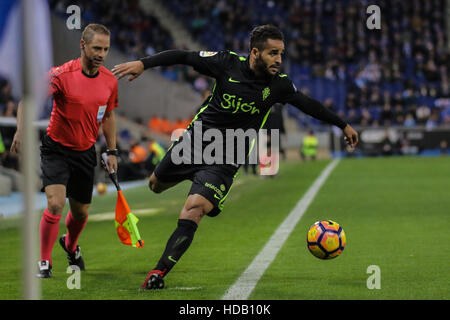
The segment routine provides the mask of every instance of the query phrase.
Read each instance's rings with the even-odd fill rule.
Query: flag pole
[[[31,21],[33,21],[33,1],[22,0],[23,34],[22,53],[23,51],[23,104],[23,140],[22,159],[21,163],[23,176],[22,190],[24,195],[24,208],[22,237],[23,249],[23,277],[24,281],[23,296],[24,300],[36,300],[40,299],[40,284],[36,276],[38,256],[37,252],[38,236],[37,231],[38,229],[37,216],[35,212],[35,199],[37,188],[37,170],[36,161],[38,160],[36,147],[37,143],[36,127],[32,124],[36,117],[36,95],[34,91],[34,86],[33,79],[36,79],[32,73],[33,50],[32,46],[33,28]]]

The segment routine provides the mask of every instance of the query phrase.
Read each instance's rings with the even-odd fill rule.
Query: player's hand
[[[344,137],[344,138],[347,143],[351,148],[355,148],[359,140],[358,135],[358,134],[351,126],[347,124],[347,126],[343,129]]]
[[[141,75],[144,70],[144,64],[140,61],[131,61],[133,62],[128,62],[117,65],[111,70],[114,75],[117,76],[118,80],[119,80],[128,75],[130,75],[127,79],[127,81],[132,81]]]
[[[20,131],[16,131],[11,145],[10,150],[13,154],[18,154],[20,153],[22,138],[22,132]]]

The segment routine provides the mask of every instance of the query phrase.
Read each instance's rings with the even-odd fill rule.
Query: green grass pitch
[[[431,158],[399,158],[343,159],[333,171],[248,299],[268,300],[373,299],[450,299],[449,261],[450,237],[450,157]],[[67,262],[64,252],[56,242],[53,252],[53,278],[40,280],[43,299],[123,299],[127,300],[152,299],[176,300],[181,299],[219,299],[244,271],[329,161],[306,162],[289,162],[281,164],[279,177],[272,179],[260,179],[240,172],[226,202],[222,214],[214,218],[205,217],[201,223],[190,248],[166,278],[166,289],[157,291],[138,291],[148,271],[155,265],[176,225],[178,215],[191,184],[185,182],[159,195],[149,192],[147,186],[124,191],[127,201],[140,220],[138,226],[146,245],[140,249],[122,245],[118,239],[112,220],[95,221],[94,215],[114,211],[116,197],[115,193],[94,198],[89,221],[79,240],[87,270],[81,274],[81,289],[68,289],[66,283],[70,274],[66,274]],[[22,299],[20,219],[3,218],[0,222],[0,299]],[[347,234],[347,245],[342,255],[335,259],[323,261],[312,256],[306,246],[306,234],[310,225],[321,219],[331,219],[341,224]],[[366,284],[369,276],[366,269],[373,264],[380,268],[380,289],[368,289]],[[60,235],[65,232],[64,216],[61,220]],[[145,209],[155,209],[145,215]]]

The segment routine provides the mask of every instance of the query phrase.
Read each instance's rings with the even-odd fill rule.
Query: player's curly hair
[[[284,41],[284,37],[282,32],[274,25],[266,24],[268,25],[263,25],[255,27],[251,32],[250,37],[250,41],[249,46],[250,52],[254,48],[261,50],[263,50],[267,39],[281,40]]]
[[[109,36],[110,36],[110,32],[108,28],[104,26],[105,25],[91,23],[87,25],[84,29],[82,33],[81,39],[83,39],[88,45],[92,40],[95,34],[103,34]]]

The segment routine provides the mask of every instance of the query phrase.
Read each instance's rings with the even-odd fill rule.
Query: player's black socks
[[[173,267],[178,261],[184,253],[189,247],[192,242],[195,232],[198,226],[195,222],[190,220],[184,219],[178,219],[178,226],[169,239],[167,243],[166,248],[157,265],[154,269],[162,271],[166,275]]]

